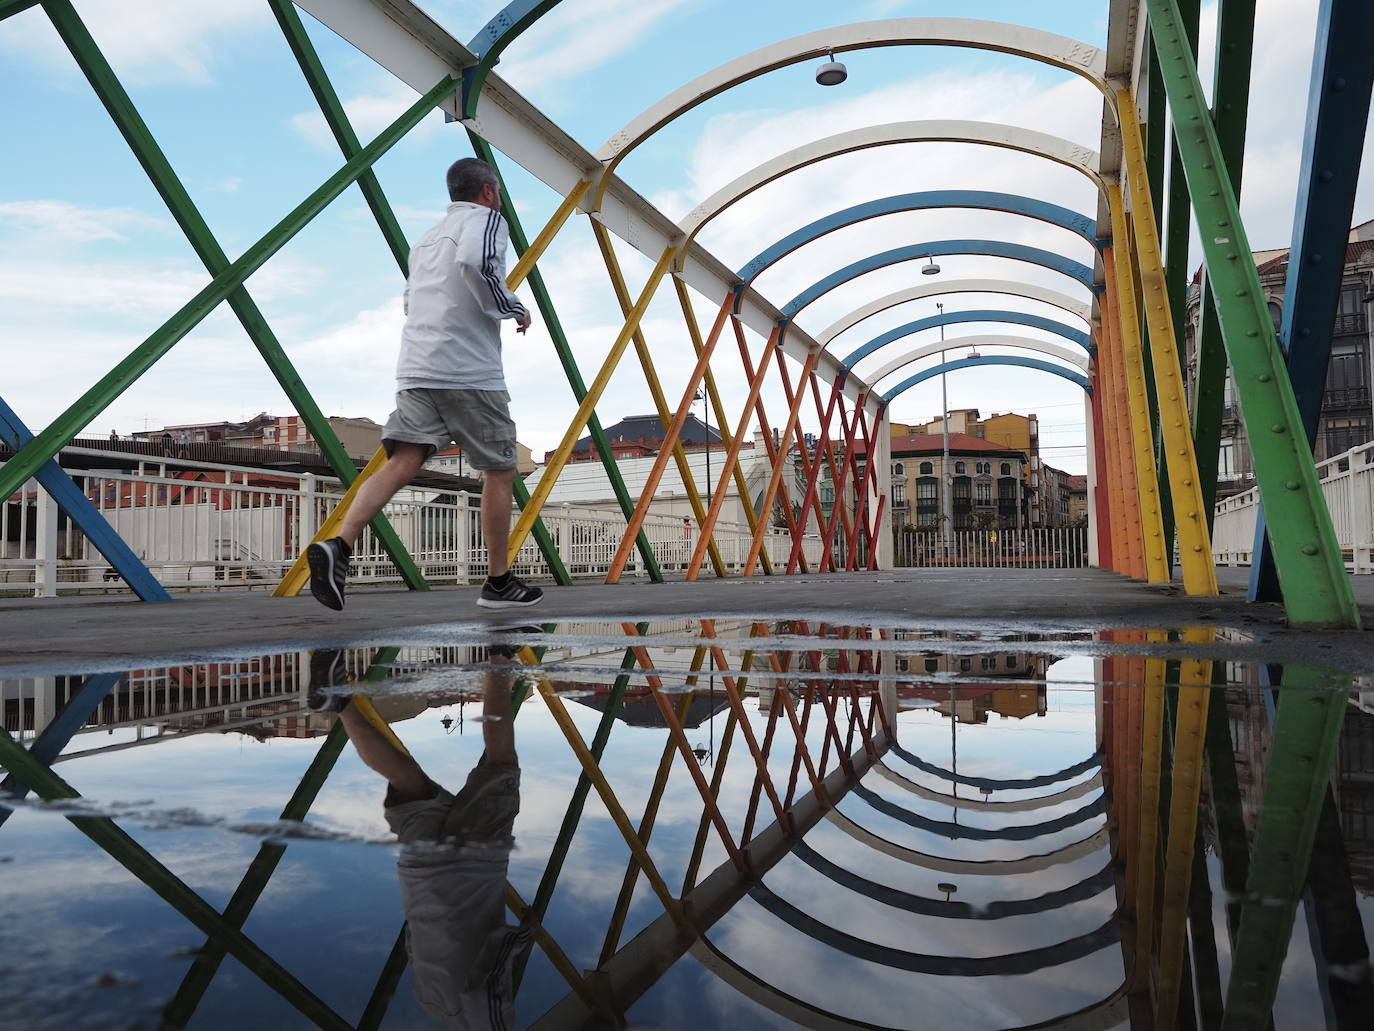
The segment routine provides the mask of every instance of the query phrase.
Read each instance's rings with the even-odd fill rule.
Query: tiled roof
[[[635,442],[641,440],[648,442],[662,441],[666,426],[656,414],[625,417],[613,425],[605,427],[606,439],[614,444],[619,441]],[[680,441],[686,445],[706,443],[707,438],[707,426],[694,415],[689,415],[682,429]],[[589,435],[578,440],[573,450],[586,451],[591,448],[591,437]],[[709,429],[709,438],[712,443],[722,443],[722,438],[714,426]]]
[[[893,436],[891,440],[891,454],[895,457],[917,454],[937,454],[943,452],[944,438],[942,434],[920,434],[916,435]],[[1020,457],[1024,460],[1025,455],[1021,450],[962,433],[950,433],[949,438],[950,453],[989,453]],[[856,441],[856,450],[862,454],[865,449],[862,441]]]

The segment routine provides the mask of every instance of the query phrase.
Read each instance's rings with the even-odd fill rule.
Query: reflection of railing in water
[[[903,527],[894,532],[894,566],[905,567],[1060,568],[1081,568],[1087,565],[1087,527],[1036,528],[1019,530],[958,530],[948,533]]]

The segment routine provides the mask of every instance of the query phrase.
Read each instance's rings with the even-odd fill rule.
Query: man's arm
[[[506,252],[508,245],[508,227],[499,212],[491,209],[466,227],[460,238],[456,257],[477,302],[484,312],[496,319],[514,319],[520,332],[527,330],[531,320],[530,312],[506,284]]]

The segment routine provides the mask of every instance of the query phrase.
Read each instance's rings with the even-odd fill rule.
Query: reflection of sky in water
[[[0,831],[0,1009],[23,1028],[157,1027],[159,1009],[176,991],[205,936],[54,812],[33,804],[21,806]],[[201,733],[57,764],[56,770],[95,806],[120,813],[120,826],[217,909],[223,909],[263,843],[234,826],[274,822],[323,740],[256,739],[239,733]],[[358,1018],[401,925],[395,851],[382,814],[383,782],[346,746],[307,817],[308,826],[344,840],[290,840],[244,932],[350,1022]],[[943,977],[884,966],[810,939],[747,896],[708,933],[716,948],[769,985],[844,1016],[894,1027],[1004,1028],[1045,1020],[1096,1003],[1122,982],[1121,949],[1114,943],[1070,962],[1019,976]],[[795,856],[787,856],[762,877],[767,890],[835,930],[892,949],[935,956],[991,957],[1051,946],[1094,931],[1112,916],[1117,898],[1111,887],[1058,909],[991,920],[958,919],[900,911],[836,885]],[[979,778],[1022,778],[1052,774],[1090,757],[1097,747],[1093,660],[1079,657],[1049,666],[1046,715],[957,725],[957,757],[951,752],[950,719],[929,708],[904,711],[899,719],[902,748],[936,766]],[[1107,847],[1027,872],[928,869],[870,849],[823,819],[805,839],[819,855],[874,882],[929,899],[941,899],[943,883],[955,884],[957,903],[1023,900],[1066,889],[1104,869]],[[591,794],[543,924],[578,970],[596,968],[630,852],[595,792]],[[533,899],[581,768],[539,696],[524,702],[515,735],[524,773],[509,880],[524,899]],[[796,1026],[742,995],[690,954],[682,958],[630,1008],[630,1021],[665,1028],[779,1028]],[[1103,815],[1022,841],[961,839],[906,824],[851,792],[837,807],[854,822],[904,848],[948,859],[1007,860],[1047,853],[1090,837],[1104,826]],[[307,1027],[305,1019],[232,958],[225,958],[190,1028]],[[452,789],[460,785],[482,751],[479,706],[468,705],[463,732],[446,733],[440,716],[460,714],[457,704],[429,710],[394,727],[431,778]],[[871,773],[862,782],[875,796],[935,822],[987,829],[1040,824],[1075,812],[1102,797],[1100,785],[1064,802],[1002,814],[956,807]],[[681,761],[675,758],[648,849],[672,892],[679,892],[701,820],[700,800]],[[616,724],[601,767],[633,824],[644,813],[667,737],[663,729]],[[1313,965],[1300,912],[1276,1008],[1277,1026],[1300,1026],[1313,1012]],[[952,783],[889,752],[882,761],[897,774],[931,791],[995,803],[1036,798],[1092,779],[1092,769],[1047,786],[991,791]],[[755,787],[755,768],[742,734],[735,733],[725,765],[719,803],[734,836],[740,835]],[[536,947],[517,1001],[519,1024],[527,1025],[569,992],[563,979]],[[661,905],[640,877],[618,942],[622,946],[662,914]],[[767,764],[781,794],[794,774],[793,731],[781,718]],[[405,976],[397,990],[383,1028],[428,1027]],[[687,732],[688,742],[722,757],[727,717],[724,711]],[[583,739],[590,742],[602,713],[570,699],[566,708]],[[79,736],[73,750],[134,740],[132,729]],[[744,701],[760,743],[766,743],[767,694]],[[699,879],[727,859],[713,829],[707,837]],[[808,746],[817,757],[824,742],[823,710],[816,704],[807,730]],[[1215,919],[1223,979],[1230,973],[1224,917],[1218,905]],[[765,794],[757,800],[756,831],[775,819]],[[802,767],[795,772],[798,796],[811,786]],[[1208,856],[1214,894],[1221,897],[1215,858]],[[716,705],[725,701],[723,680],[715,678]],[[450,688],[467,674],[445,674]]]

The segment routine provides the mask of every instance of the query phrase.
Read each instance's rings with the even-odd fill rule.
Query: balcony
[[[1367,386],[1353,387],[1326,389],[1323,394],[1322,401],[1323,409],[1338,408],[1368,408],[1370,400],[1370,392]]]
[[[1367,316],[1362,313],[1346,313],[1337,316],[1333,325],[1332,336],[1364,335],[1367,331]]]

